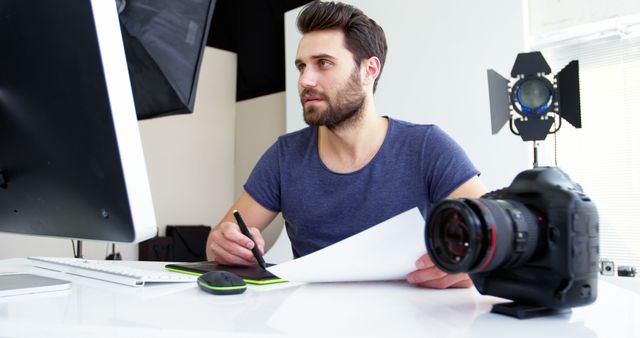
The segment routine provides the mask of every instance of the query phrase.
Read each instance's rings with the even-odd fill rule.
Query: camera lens
[[[539,228],[538,219],[534,213],[521,203],[509,200],[481,199],[453,199],[445,200],[435,205],[429,217],[425,233],[425,239],[430,257],[437,266],[443,270],[450,273],[490,271],[501,267],[516,266],[528,261],[537,249]]]
[[[427,228],[431,232],[427,237],[430,242],[437,243],[428,245],[428,247],[433,247],[437,254],[439,263],[450,269],[454,269],[454,267],[468,264],[470,249],[475,249],[477,246],[471,247],[471,236],[475,234],[479,220],[473,212],[465,205],[453,200],[446,203],[446,207],[435,209],[430,218],[430,222]],[[470,255],[475,256],[475,251]],[[431,224],[437,224],[433,227]]]
[[[443,232],[442,240],[446,243],[448,251],[450,254],[450,258],[457,260],[467,255],[469,244],[469,231],[467,226],[464,222],[462,215],[458,211],[453,211],[447,218],[445,228]]]

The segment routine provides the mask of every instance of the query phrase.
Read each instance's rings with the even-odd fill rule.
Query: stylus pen
[[[254,246],[251,250],[257,261],[260,266],[261,267],[266,270],[266,264],[261,254],[260,253],[256,243],[253,238],[238,211],[239,210],[233,210],[233,214],[238,224],[240,229],[243,234],[254,242]]]

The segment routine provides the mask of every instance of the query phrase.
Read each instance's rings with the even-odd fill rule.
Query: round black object
[[[541,115],[553,108],[552,106],[554,99],[554,91],[552,83],[544,77],[532,76],[534,77],[526,77],[517,81],[514,85],[511,96],[511,102],[515,111],[524,116],[537,115]]]
[[[435,205],[428,220],[425,235],[429,254],[435,264],[442,270],[452,273],[492,271],[498,268],[513,267],[526,263],[538,248],[539,226],[536,215],[523,204],[513,200],[505,200],[480,198],[480,199],[458,199],[445,200]]]
[[[197,279],[198,286],[203,290],[209,293],[217,295],[227,295],[240,294],[246,291],[247,286],[242,278],[232,273],[225,271],[212,271],[214,272],[209,272],[202,275]]]

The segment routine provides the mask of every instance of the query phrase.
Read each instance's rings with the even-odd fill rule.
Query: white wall
[[[234,163],[236,54],[207,47],[203,60],[194,113],[139,122],[157,221],[163,235],[166,224],[198,224],[215,225],[233,203],[234,187]],[[6,234],[0,234],[0,258],[19,257],[38,255],[55,256],[72,256],[70,240]],[[104,259],[107,245],[103,243],[85,241],[85,258]],[[118,244],[116,249],[123,254],[123,259],[137,259],[137,244]]]
[[[489,188],[498,188],[508,185],[518,172],[530,167],[528,145],[508,131],[508,126],[497,135],[491,135],[486,69],[492,68],[505,76],[509,74],[517,53],[524,51],[523,1],[509,0],[467,1],[427,1],[395,0],[391,6],[389,1],[352,0],[344,2],[353,4],[379,23],[386,32],[389,48],[387,59],[375,96],[378,110],[380,114],[416,123],[436,123],[458,141],[482,173],[481,178]],[[300,36],[295,25],[295,20],[299,10],[292,10],[285,15],[287,82],[287,132],[305,127],[296,88],[297,72],[293,65],[297,46]]]
[[[157,221],[161,226],[161,234],[164,234],[164,226],[172,224],[189,225],[215,225],[226,212],[233,199],[235,116],[236,104],[235,100],[236,54],[212,48],[206,48],[199,80],[194,113],[142,121],[140,125],[156,212]]]

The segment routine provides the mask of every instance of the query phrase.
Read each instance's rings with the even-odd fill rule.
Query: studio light
[[[548,134],[556,133],[560,129],[562,118],[577,128],[581,128],[580,100],[579,93],[578,60],[572,61],[555,75],[551,75],[551,69],[540,52],[519,53],[511,72],[511,80],[506,79],[492,69],[487,70],[489,87],[492,130],[492,134],[497,134],[506,123],[510,121],[510,128],[513,133],[520,136],[525,141],[537,141],[544,140]],[[558,122],[556,127],[552,129],[554,122]]]

